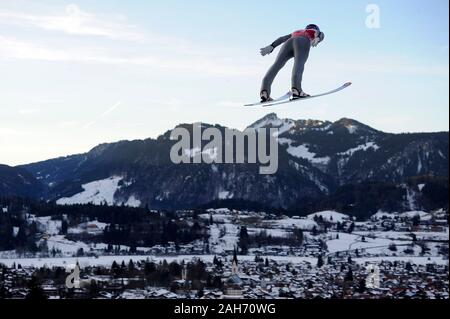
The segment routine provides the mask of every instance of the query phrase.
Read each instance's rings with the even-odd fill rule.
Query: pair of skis
[[[262,103],[255,103],[244,105],[244,106],[248,107],[255,106],[259,106],[266,107],[279,105],[291,103],[306,100],[324,96],[336,93],[345,89],[352,85],[352,83],[348,82],[336,89],[320,94],[307,97],[293,100],[291,91],[282,96],[278,98],[268,102]]]

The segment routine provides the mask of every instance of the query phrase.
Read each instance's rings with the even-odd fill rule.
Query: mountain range
[[[152,209],[186,209],[211,206],[235,206],[239,208],[270,209],[304,213],[323,208],[339,209],[357,216],[365,216],[378,210],[404,210],[448,208],[448,168],[449,132],[396,134],[382,132],[352,119],[344,119],[334,122],[311,120],[279,119],[276,114],[270,114],[249,126],[249,128],[278,128],[279,158],[279,169],[275,175],[260,175],[257,164],[173,164],[170,159],[170,150],[176,141],[171,140],[169,131],[155,139],[128,141],[100,145],[85,153],[14,167],[0,166],[0,195],[7,196],[15,195],[54,201],[63,204],[90,203],[116,205],[147,206]],[[192,130],[192,124],[183,124],[182,127]],[[213,125],[202,124],[202,130]],[[216,125],[221,130],[226,128]]]

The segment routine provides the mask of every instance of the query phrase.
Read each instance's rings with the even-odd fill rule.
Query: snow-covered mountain
[[[279,143],[285,146],[288,153],[293,156],[307,161],[327,174],[331,175],[339,185],[362,182],[368,180],[400,182],[409,177],[425,175],[440,176],[448,176],[448,132],[438,133],[390,134],[378,131],[368,126],[351,119],[342,119],[334,123],[318,121],[298,121],[278,119],[275,114],[270,114],[250,127],[284,127],[279,137]]]
[[[354,120],[344,119],[334,122],[311,120],[280,119],[274,114],[270,114],[248,127],[253,128],[279,128],[279,170],[274,176],[259,175],[258,164],[204,164],[174,165],[169,158],[170,150],[175,142],[170,140],[170,130],[156,139],[129,141],[99,145],[87,153],[22,166],[21,169],[28,171],[43,185],[43,190],[33,194],[62,204],[85,203],[106,203],[113,205],[148,206],[155,209],[176,209],[197,207],[207,205],[227,205],[305,209],[311,206],[317,209],[327,209],[336,204],[337,200],[351,206],[356,200],[353,195],[362,189],[371,191],[381,197],[388,184],[396,189],[387,193],[386,203],[397,202],[398,206],[407,207],[413,199],[417,203],[431,203],[430,199],[422,200],[423,194],[436,193],[435,189],[429,186],[419,193],[416,182],[409,186],[410,179],[419,176],[429,176],[426,185],[434,185],[430,178],[444,178],[443,185],[448,187],[448,132],[436,133],[392,134],[381,132]],[[192,125],[185,124],[181,127],[192,130]],[[203,124],[203,130],[212,126]],[[322,207],[322,203],[329,203],[328,207]],[[384,207],[373,207],[376,211]]]

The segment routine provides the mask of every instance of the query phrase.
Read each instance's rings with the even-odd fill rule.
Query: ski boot
[[[295,89],[297,88],[292,88],[291,93],[292,93],[292,97],[291,100],[295,100],[309,97],[311,96],[308,94],[307,94],[301,90]]]
[[[262,103],[272,102],[273,100],[269,95],[267,91],[266,90],[262,90],[260,94],[261,102]]]

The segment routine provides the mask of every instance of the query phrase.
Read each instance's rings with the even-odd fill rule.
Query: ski
[[[291,97],[292,96],[291,92],[288,93],[282,97],[279,98],[269,102],[263,103],[258,103],[247,105],[245,106],[260,106],[265,107],[281,105],[291,103],[307,100],[324,96],[336,93],[345,89],[351,86],[353,84],[350,82],[348,82],[336,89],[320,94],[315,95],[308,97],[292,100]]]
[[[271,101],[263,103],[259,102],[250,104],[243,105],[246,107],[257,106],[268,106],[273,104],[274,103],[281,102],[287,100],[291,98],[291,92],[289,92],[284,95]]]

